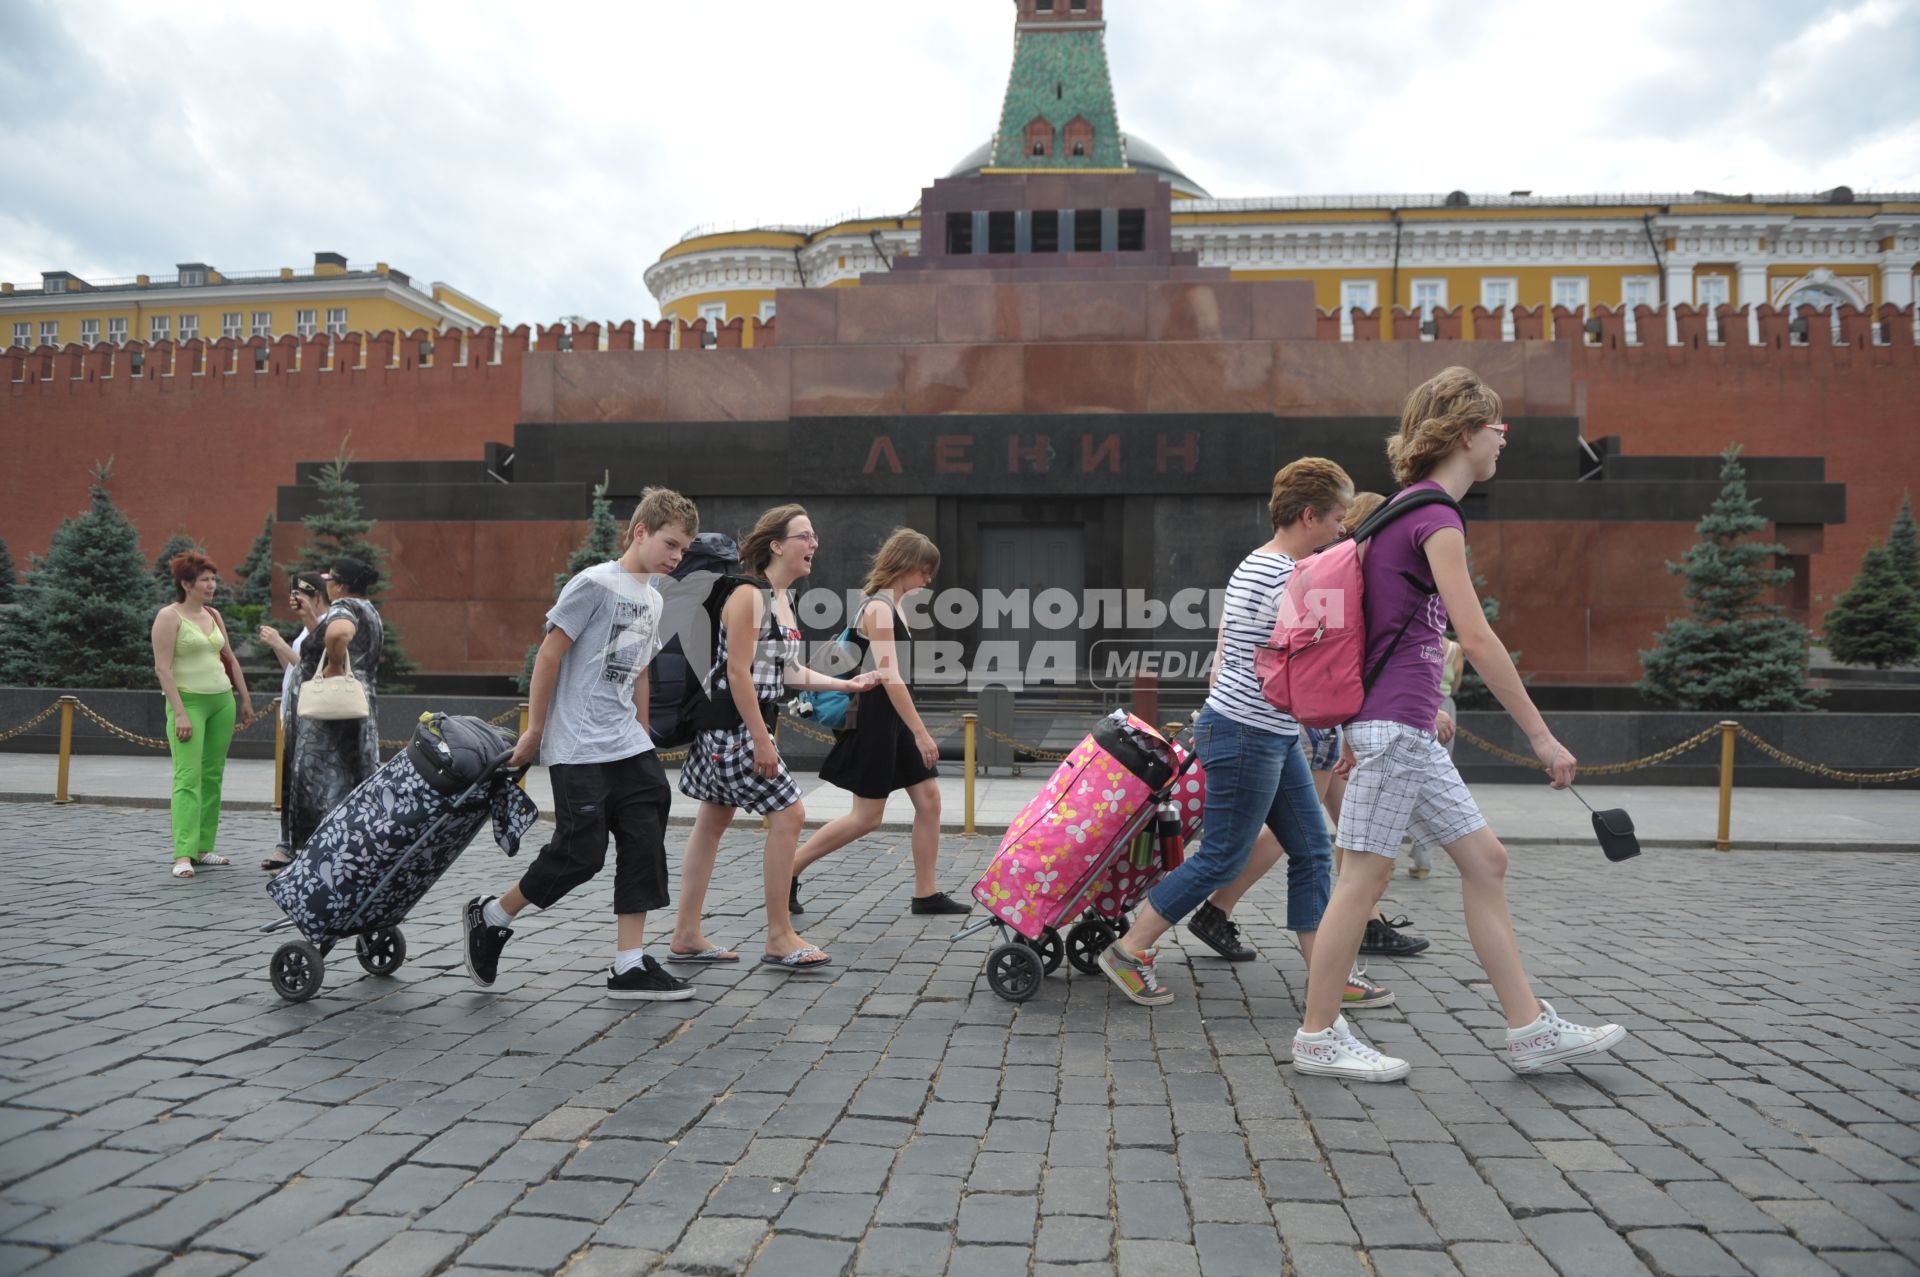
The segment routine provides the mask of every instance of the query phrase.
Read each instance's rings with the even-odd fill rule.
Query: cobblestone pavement
[[[1235,967],[1171,941],[1161,964],[1180,1001],[1151,1014],[1065,967],[1019,1007],[994,997],[981,976],[986,936],[950,946],[951,920],[907,917],[909,878],[902,836],[850,847],[808,883],[805,934],[835,955],[824,973],[701,969],[696,1001],[613,1004],[601,984],[612,941],[605,879],[520,929],[495,994],[471,988],[457,948],[460,902],[522,866],[480,841],[408,923],[409,962],[393,978],[366,977],[342,948],[313,1002],[285,1005],[267,983],[270,907],[248,855],[271,840],[268,816],[231,817],[227,849],[243,864],[180,884],[165,876],[162,812],[0,807],[0,858],[10,890],[0,913],[0,1273],[129,1274],[685,1273],[1272,1277],[1276,1274],[1876,1274],[1920,1271],[1920,1033],[1913,939],[1920,906],[1920,860],[1895,855],[1668,852],[1613,866],[1592,850],[1516,850],[1515,915],[1539,986],[1570,1018],[1616,1018],[1635,1033],[1611,1063],[1517,1079],[1492,1051],[1501,1023],[1467,949],[1451,870],[1394,885],[1393,899],[1435,942],[1425,957],[1373,966],[1400,1002],[1363,1020],[1379,1045],[1416,1063],[1410,1083],[1358,1088],[1282,1068],[1305,979],[1281,932],[1279,891],[1256,890],[1241,916],[1264,956]],[[724,846],[710,930],[753,951],[759,843],[749,831]],[[941,873],[950,888],[971,881],[992,847],[951,840]]]

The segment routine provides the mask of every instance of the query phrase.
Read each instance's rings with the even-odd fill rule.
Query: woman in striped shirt
[[[1130,930],[1100,956],[1101,968],[1132,1001],[1145,1005],[1165,1005],[1174,995],[1159,984],[1153,967],[1155,942],[1215,890],[1233,881],[1245,866],[1261,828],[1272,830],[1288,857],[1288,925],[1308,954],[1330,891],[1331,838],[1302,745],[1298,723],[1266,702],[1253,667],[1254,649],[1269,642],[1294,561],[1338,537],[1342,519],[1353,496],[1353,482],[1339,464],[1311,456],[1294,461],[1275,475],[1268,507],[1274,535],[1239,563],[1228,582],[1209,695],[1193,731],[1194,748],[1207,777],[1203,841],[1193,856],[1154,886]]]

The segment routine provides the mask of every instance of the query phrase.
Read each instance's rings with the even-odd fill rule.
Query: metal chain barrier
[[[1846,771],[1800,759],[1767,742],[1743,725],[1734,724],[1736,733],[1761,752],[1781,763],[1806,773],[1837,781],[1866,784],[1896,782],[1920,778],[1920,766],[1889,772],[1860,772]]]
[[[1015,738],[982,725],[977,728],[981,733],[999,742],[1013,747],[1017,750],[1022,751],[1039,761],[1059,763],[1064,761],[1071,756],[1071,751],[1063,752],[1048,751],[1019,741]]]
[[[1718,726],[1708,728],[1677,744],[1642,758],[1620,763],[1597,765],[1580,764],[1579,771],[1581,778],[1624,774],[1658,765],[1710,742],[1719,734]],[[1536,758],[1504,749],[1465,729],[1456,727],[1456,736],[1478,749],[1502,761],[1540,771],[1546,770]]]
[[[37,715],[0,735],[0,743],[23,734],[45,721],[59,710],[59,702],[55,701]]]
[[[112,735],[134,744],[164,750],[168,748],[167,742],[163,739],[142,736],[117,726],[104,718],[83,702],[76,701],[76,707],[88,718]]]

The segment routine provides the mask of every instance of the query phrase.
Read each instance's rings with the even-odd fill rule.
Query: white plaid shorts
[[[1434,734],[1391,721],[1377,720],[1349,723],[1345,734],[1357,761],[1342,802],[1337,847],[1394,858],[1404,835],[1411,833],[1417,845],[1443,846],[1486,826],[1485,819],[1445,748],[1439,744]]]

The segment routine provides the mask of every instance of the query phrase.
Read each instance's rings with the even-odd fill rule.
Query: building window
[[[1030,215],[1030,246],[1033,253],[1056,253],[1060,251],[1060,216],[1057,210],[1033,210]]]
[[[182,342],[199,338],[198,314],[181,314],[179,318],[179,335]]]
[[[1416,279],[1411,282],[1411,304],[1423,321],[1433,318],[1434,310],[1447,308],[1447,281],[1443,279]]]
[[[229,339],[238,340],[244,338],[244,312],[223,312],[221,324],[221,335],[223,339]]]
[[[1570,311],[1584,307],[1588,304],[1588,281],[1586,277],[1555,277],[1552,281],[1552,306]]]
[[[1146,213],[1144,209],[1123,209],[1118,210],[1117,227],[1118,240],[1117,249],[1123,252],[1137,252],[1145,250]]]
[[[171,322],[170,317],[163,315],[155,315],[150,317],[150,335],[149,340],[155,342],[169,340],[171,336]]]
[[[83,345],[92,346],[99,344],[100,340],[100,321],[96,319],[81,319],[80,324],[80,340]]]
[[[763,324],[774,319],[776,312],[776,303],[772,300],[763,300],[759,305],[759,319]]]
[[[1046,157],[1052,154],[1054,131],[1052,124],[1044,115],[1034,117],[1025,127],[1024,133],[1028,146],[1028,153],[1035,157]]]
[[[204,286],[207,282],[207,272],[205,268],[197,267],[193,268],[182,268],[179,272],[179,284],[183,287],[191,287]]]
[[[1658,278],[1653,276],[1629,276],[1622,279],[1622,305],[1630,308],[1638,306],[1653,306],[1657,303],[1658,291]]]
[[[22,347],[30,347],[32,343],[33,329],[31,321],[17,322],[12,325],[12,345]]]
[[[969,255],[973,252],[972,219],[972,212],[948,212],[947,217],[947,254],[957,256]]]
[[[724,303],[704,303],[698,307],[697,318],[706,321],[706,335],[703,342],[709,346],[717,344],[717,332],[726,319],[726,307]]]
[[[327,313],[326,331],[331,335],[336,337],[345,336],[347,332],[347,311],[345,307],[328,308]]]
[[[1341,300],[1339,317],[1341,341],[1350,341],[1354,339],[1353,311],[1357,309],[1364,312],[1372,312],[1377,306],[1377,282],[1372,280],[1346,280],[1341,283]]]
[[[1093,124],[1083,116],[1076,116],[1065,125],[1063,132],[1069,155],[1083,157],[1091,154],[1094,147],[1095,137]]]
[[[1725,275],[1701,275],[1694,278],[1696,306],[1710,309],[1730,302],[1730,278]]]
[[[1013,210],[999,210],[988,213],[988,234],[987,252],[995,254],[1010,254],[1015,251],[1017,242],[1017,217]]]
[[[49,294],[68,292],[68,281],[64,278],[57,277],[43,279],[43,291]]]
[[[273,335],[272,328],[272,319],[270,311],[252,311],[251,316],[250,336],[271,339]]]
[[[311,339],[317,332],[316,309],[297,309],[296,314],[296,334],[303,339]]]
[[[125,345],[128,339],[128,320],[124,317],[110,317],[107,321],[107,340],[116,346]]]
[[[1490,278],[1482,280],[1480,290],[1482,308],[1491,311],[1497,309],[1511,310],[1516,303],[1517,295],[1517,282],[1511,278]]]
[[[39,345],[59,345],[59,321],[41,321],[39,325]]]
[[[1074,235],[1073,252],[1097,252],[1102,250],[1102,239],[1101,224],[1103,220],[1102,211],[1097,209],[1081,209],[1075,211],[1073,219]]]

